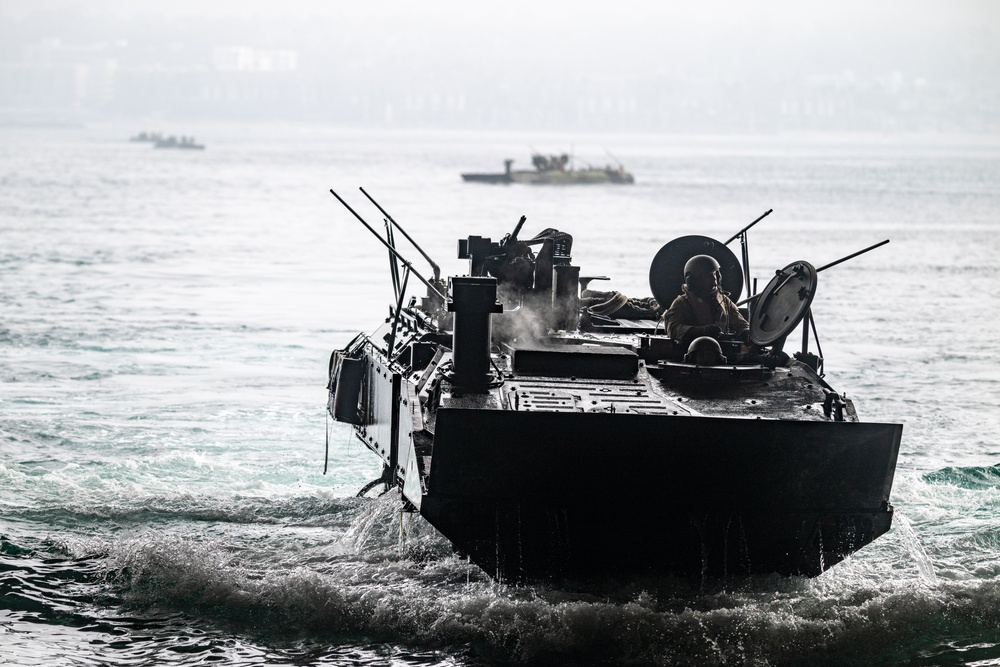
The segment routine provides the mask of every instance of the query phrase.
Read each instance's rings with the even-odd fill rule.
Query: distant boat
[[[157,139],[154,144],[154,148],[169,148],[184,149],[203,150],[205,145],[195,143],[194,137],[181,136],[179,139],[173,135],[169,137]]]
[[[513,159],[504,160],[505,168],[504,173],[462,173],[462,179],[467,182],[494,183],[563,184],[597,184],[601,183],[622,184],[634,184],[634,176],[621,166],[590,167],[579,169],[568,167],[570,159],[566,154],[548,156],[536,153],[532,155],[533,170],[512,170]]]
[[[160,133],[153,133],[142,132],[129,138],[129,141],[134,142],[139,142],[154,143],[163,139],[162,134]]]

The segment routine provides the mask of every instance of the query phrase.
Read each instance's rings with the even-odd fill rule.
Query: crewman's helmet
[[[727,358],[723,355],[720,343],[715,339],[709,336],[702,336],[693,340],[689,346],[687,352],[684,357],[684,362],[702,366],[710,366],[723,365],[727,364]]]
[[[709,255],[702,254],[690,258],[685,264],[683,269],[685,282],[692,276],[697,276],[710,274],[721,269],[719,262]]]

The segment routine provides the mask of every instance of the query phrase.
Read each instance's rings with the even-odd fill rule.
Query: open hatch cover
[[[808,312],[816,292],[817,284],[817,270],[808,261],[800,260],[789,265],[777,272],[757,298],[751,310],[750,327],[750,338],[753,343],[760,345],[769,345],[787,336],[802,320]]]

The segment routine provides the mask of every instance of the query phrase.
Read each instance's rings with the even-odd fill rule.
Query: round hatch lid
[[[733,252],[723,243],[706,236],[692,235],[677,238],[663,245],[653,259],[650,267],[649,278],[651,292],[661,306],[665,308],[669,307],[675,298],[681,294],[684,281],[683,268],[687,261],[696,255],[705,254],[711,256],[719,262],[722,274],[722,287],[734,301],[738,301],[743,287],[743,274],[738,260]]]
[[[817,283],[817,270],[808,262],[803,260],[795,262],[778,271],[761,293],[751,309],[750,328],[750,338],[753,343],[760,345],[768,345],[788,335],[802,320],[808,312],[816,291]]]

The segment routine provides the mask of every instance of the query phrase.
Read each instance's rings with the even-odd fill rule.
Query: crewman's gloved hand
[[[717,325],[711,324],[703,326],[703,331],[702,335],[709,336],[719,340],[722,334],[722,330]]]

